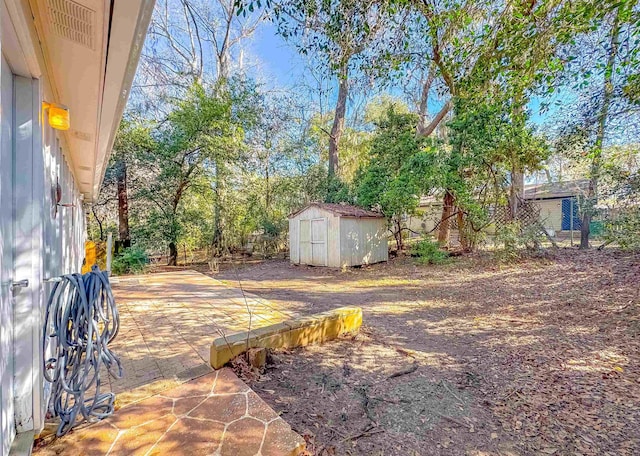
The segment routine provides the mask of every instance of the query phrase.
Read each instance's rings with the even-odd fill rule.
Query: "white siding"
[[[14,410],[13,405],[13,330],[14,326],[13,311],[14,307],[11,290],[11,283],[13,279],[13,218],[12,214],[13,188],[13,121],[12,111],[13,89],[13,78],[6,60],[2,56],[1,68],[0,119],[1,123],[0,138],[0,455],[8,454],[10,444],[15,434]]]
[[[305,255],[304,250],[301,253],[301,244],[303,249],[305,249],[305,241],[318,240],[319,230],[327,231],[324,245],[317,243],[315,245],[315,258],[320,257],[319,249],[326,249],[325,265],[331,267],[339,267],[340,263],[339,250],[335,248],[339,245],[339,219],[330,212],[316,207],[311,206],[289,219],[289,233],[290,261],[295,264],[308,264],[323,265],[316,262],[307,261],[309,255]],[[300,227],[301,222],[309,231],[308,235],[305,233],[301,238]],[[312,250],[308,253],[313,257],[314,247],[308,246]],[[321,228],[323,219],[326,223],[326,228]],[[312,240],[312,228],[314,228],[315,238]]]
[[[289,218],[289,230],[288,234],[289,242],[290,262],[294,264],[300,264],[299,249],[299,218],[295,217],[293,218]]]
[[[6,64],[2,66],[3,96],[7,80],[13,81],[13,102],[10,110],[2,109],[0,115],[2,122],[2,152],[0,156],[0,209],[3,222],[0,227],[0,318],[0,377],[2,381],[2,407],[0,456],[6,456],[15,432],[38,431],[43,427],[47,400],[41,368],[41,331],[46,301],[51,285],[42,279],[70,272],[79,271],[84,254],[85,220],[79,191],[70,168],[59,145],[59,140],[55,131],[41,124],[42,89],[41,81],[7,74],[11,71]],[[56,216],[53,200],[57,183],[62,189],[62,203],[73,206],[59,208]],[[11,292],[10,281],[29,280],[28,287]],[[8,137],[13,131],[13,141]]]
[[[340,247],[341,255],[341,266],[355,266],[372,264],[388,260],[388,243],[387,238],[388,232],[385,219],[379,218],[355,218],[343,217],[341,220],[341,243]]]

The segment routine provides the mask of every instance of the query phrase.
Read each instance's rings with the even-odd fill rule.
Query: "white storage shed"
[[[382,214],[346,204],[312,203],[289,216],[290,261],[294,264],[335,267],[349,267],[388,261],[388,233],[386,221]]]

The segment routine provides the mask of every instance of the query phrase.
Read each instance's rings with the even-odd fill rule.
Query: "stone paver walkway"
[[[291,319],[292,315],[275,309],[272,304],[254,295],[244,294],[241,289],[226,286],[219,281],[194,271],[179,271],[175,272],[144,275],[116,279],[113,288],[120,315],[121,325],[120,333],[110,346],[121,358],[126,375],[123,379],[110,379],[110,389],[119,395],[119,402],[123,404],[142,398],[150,391],[166,389],[171,386],[211,371],[209,364],[210,345],[216,337],[246,330],[250,325],[252,329]]]
[[[277,310],[268,302],[194,271],[178,271],[114,279],[113,290],[120,316],[120,333],[110,346],[120,358],[125,372],[123,379],[111,379],[104,371],[102,379],[117,396],[115,415],[106,420],[74,431],[67,436],[35,451],[39,455],[172,455],[176,454],[201,455],[295,455],[302,450],[302,439],[229,369],[214,371],[209,365],[209,352],[212,341],[218,337],[291,319],[293,315]]]
[[[295,456],[304,449],[304,440],[247,386],[237,378],[231,370],[225,368],[217,371],[118,410],[114,415],[100,422],[75,431],[36,452],[39,456],[70,456],[139,455],[158,456],[163,455],[214,456]]]

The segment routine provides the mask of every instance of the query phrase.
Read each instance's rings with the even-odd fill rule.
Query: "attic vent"
[[[55,33],[60,36],[92,49],[94,49],[94,22],[95,12],[84,6],[69,0],[48,0],[48,10],[50,23]]]

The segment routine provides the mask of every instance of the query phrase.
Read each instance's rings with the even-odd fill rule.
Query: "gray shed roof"
[[[294,217],[310,207],[316,207],[330,212],[338,216],[342,217],[365,218],[382,218],[385,216],[380,213],[364,209],[356,206],[339,203],[325,203],[313,202],[305,206],[297,211],[296,211],[289,215],[289,218]]]

